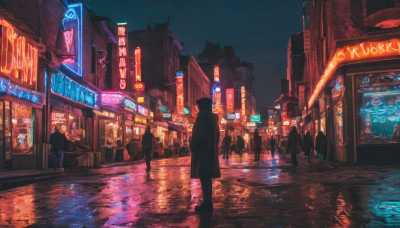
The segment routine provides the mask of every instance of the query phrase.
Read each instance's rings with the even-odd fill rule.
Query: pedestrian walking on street
[[[231,135],[230,137],[229,133],[227,129],[225,132],[225,135],[223,139],[222,144],[223,158],[228,159],[229,152],[231,143]]]
[[[60,133],[61,125],[56,125],[54,128],[55,132],[53,132],[50,136],[49,144],[51,145],[52,158],[55,171],[62,172],[64,171],[63,166],[64,152],[64,148],[68,143],[68,141],[65,135],[66,134]]]
[[[151,169],[151,165],[150,164],[153,152],[155,140],[154,135],[150,132],[151,128],[150,126],[147,126],[144,134],[142,137],[142,149],[145,155],[146,159],[146,167],[147,165],[146,171],[148,171]]]
[[[307,157],[308,162],[311,166],[311,153],[313,152],[314,146],[313,138],[310,133],[308,130],[304,138],[303,143],[303,148],[304,152]]]
[[[259,161],[261,152],[262,147],[261,149],[261,147],[262,139],[258,132],[257,128],[254,133],[254,137],[253,138],[254,142],[253,143],[255,155],[255,161]]]
[[[116,162],[123,162],[124,153],[124,149],[122,145],[122,141],[121,140],[117,140],[117,144],[116,153],[114,160]]]
[[[327,138],[322,131],[319,131],[316,140],[315,149],[317,150],[318,156],[321,162],[322,161],[326,160],[326,158],[328,143]]]
[[[301,148],[301,138],[299,133],[298,132],[296,127],[294,126],[293,125],[291,132],[290,132],[288,137],[287,152],[291,154],[291,159],[292,167],[297,167],[297,153],[299,153]]]
[[[274,158],[275,151],[276,147],[276,141],[272,135],[270,140],[269,143],[269,144],[271,152],[271,157]]]
[[[208,98],[200,98],[196,103],[199,111],[192,132],[192,139],[190,143],[190,147],[192,151],[191,164],[191,178],[200,178],[201,185],[203,196],[203,201],[201,205],[195,207],[195,211],[199,213],[209,212],[213,212],[212,195],[212,178],[217,178],[221,177],[218,155],[219,132],[218,117],[212,113],[212,101]]]
[[[242,157],[242,152],[245,146],[244,139],[239,135],[237,136],[237,140],[236,142],[237,146],[236,146],[238,150],[239,156]]]

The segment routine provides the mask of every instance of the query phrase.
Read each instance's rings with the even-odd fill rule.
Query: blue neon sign
[[[14,84],[9,80],[2,78],[0,78],[0,94],[5,94],[24,100],[37,104],[43,104],[43,95],[37,92],[27,89],[21,87],[15,84]]]
[[[124,106],[133,110],[136,111],[136,106],[137,108],[136,102],[135,104],[132,100],[125,98],[124,97],[123,104]]]
[[[79,103],[92,107],[97,107],[97,93],[90,90],[86,87],[73,80],[61,73],[54,74],[54,72],[51,76],[51,92],[63,97],[67,98]]]
[[[64,17],[62,21],[63,29],[63,47],[68,46],[67,51],[64,50],[65,54],[64,58],[62,62],[62,66],[77,75],[82,77],[82,33],[83,7],[81,3],[75,4],[70,4],[65,12]],[[64,33],[71,35],[69,36],[65,36]]]

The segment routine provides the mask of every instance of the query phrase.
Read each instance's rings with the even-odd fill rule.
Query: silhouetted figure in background
[[[328,143],[327,138],[322,131],[319,131],[317,136],[316,141],[315,149],[317,150],[318,156],[320,160],[320,161],[324,161],[326,158]]]
[[[294,126],[293,125],[291,132],[290,132],[288,137],[287,152],[291,154],[291,159],[292,167],[297,167],[297,153],[301,152],[300,151],[301,145],[301,139],[296,127]]]
[[[146,171],[149,171],[151,168],[150,164],[153,152],[154,146],[154,135],[150,132],[151,128],[150,126],[147,126],[144,134],[142,138],[142,149],[144,152],[146,159],[146,164],[147,166]]]
[[[275,151],[276,147],[276,141],[273,136],[272,136],[269,142],[270,147],[271,151],[271,157],[274,158]]]
[[[62,172],[64,171],[63,167],[64,151],[64,146],[68,144],[68,141],[65,135],[66,134],[61,133],[59,129],[62,127],[60,125],[56,125],[54,128],[55,132],[54,132],[50,135],[50,139],[49,144],[51,144],[51,149],[53,162],[54,168],[57,171]]]
[[[212,101],[208,98],[201,98],[195,102],[199,110],[192,132],[192,138],[190,145],[192,151],[191,170],[191,178],[200,178],[203,196],[203,203],[200,205],[195,207],[195,211],[199,213],[209,212],[213,212],[212,195],[212,178],[218,178],[221,176],[218,156],[218,146],[220,134],[219,133],[218,116],[212,114]]]
[[[231,142],[231,135],[230,137],[229,133],[227,129],[225,132],[225,135],[223,139],[222,144],[223,158],[229,159],[228,158]]]
[[[242,152],[245,146],[245,143],[243,138],[239,135],[237,137],[236,145],[238,146],[236,146],[240,157],[242,157]]]
[[[303,143],[303,148],[304,152],[307,157],[308,162],[311,166],[311,154],[313,151],[314,145],[313,138],[310,133],[308,130],[304,138]]]
[[[255,154],[255,161],[259,161],[261,152],[261,146],[262,140],[260,135],[259,134],[257,128],[254,133],[254,138],[253,136],[254,143],[253,143]]]

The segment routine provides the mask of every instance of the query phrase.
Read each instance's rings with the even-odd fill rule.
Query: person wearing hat
[[[67,138],[66,138],[65,134],[64,134],[60,132],[61,126],[62,125],[58,124],[54,127],[55,132],[53,132],[50,136],[49,144],[51,145],[52,158],[55,171],[62,172],[64,171],[63,167],[64,151],[64,147],[68,142]]]
[[[212,195],[212,178],[217,178],[221,177],[218,155],[218,146],[220,134],[219,131],[218,116],[212,113],[212,101],[208,98],[202,98],[196,101],[196,103],[199,110],[192,132],[192,138],[190,143],[190,147],[192,151],[191,164],[191,178],[198,178],[200,179],[203,196],[203,201],[201,205],[195,207],[195,211],[198,213],[213,212]]]

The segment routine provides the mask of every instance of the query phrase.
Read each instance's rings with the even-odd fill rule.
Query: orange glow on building
[[[215,92],[214,95],[214,103],[215,101],[214,108],[214,113],[220,113],[221,109],[221,92]]]
[[[329,61],[325,70],[321,76],[319,81],[315,87],[313,92],[308,102],[308,106],[310,109],[318,96],[339,66],[344,63],[347,62],[372,59],[382,57],[386,57],[400,55],[400,39],[392,39],[387,41],[375,42],[363,42],[359,44],[351,46],[346,46],[340,49],[336,50],[334,56]]]
[[[184,113],[183,109],[184,105],[184,101],[183,80],[183,76],[182,72],[178,72],[176,78],[177,97],[177,113],[183,115]]]
[[[220,70],[219,66],[214,66],[214,81],[219,82],[220,80]]]
[[[119,86],[121,90],[125,90],[127,87],[127,42],[126,44],[127,36],[126,31],[127,27],[127,23],[122,25],[118,25],[118,45],[119,65],[118,63],[119,71],[119,77],[120,79]]]
[[[245,86],[242,86],[241,89],[241,118],[242,122],[245,122],[246,120],[246,93]]]
[[[229,113],[233,112],[234,104],[234,89],[232,88],[228,88],[230,89],[226,89],[226,108],[228,113]]]
[[[0,20],[0,24],[2,25],[1,44],[1,60],[0,67],[1,73],[7,76],[11,77],[11,79],[27,85],[34,86],[37,80],[38,68],[38,49],[35,43],[30,41],[29,39],[15,31],[13,26],[4,20]]]
[[[135,50],[135,78],[136,82],[140,82],[141,80],[141,51],[140,47],[137,47]]]

